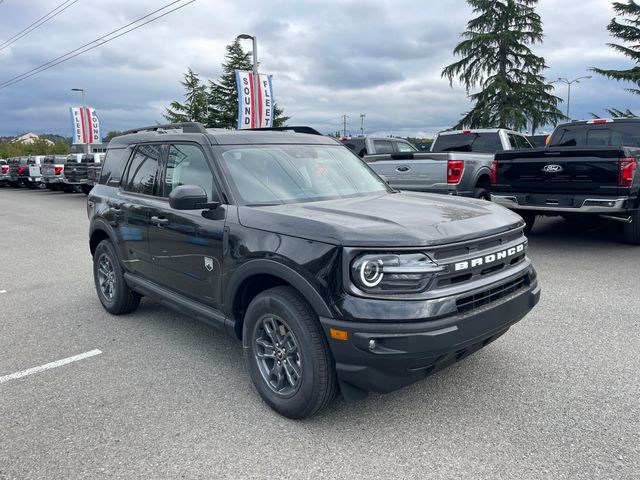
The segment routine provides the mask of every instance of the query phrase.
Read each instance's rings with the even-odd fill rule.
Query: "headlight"
[[[423,253],[386,253],[384,254],[364,254],[356,258],[351,265],[351,280],[356,287],[365,293],[383,293],[392,294],[413,293],[425,290],[436,272],[444,271],[444,267],[439,266]]]

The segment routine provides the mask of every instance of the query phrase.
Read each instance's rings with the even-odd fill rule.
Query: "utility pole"
[[[347,120],[349,117],[345,114],[342,115],[343,123],[343,136],[346,137],[347,135]]]
[[[361,135],[364,136],[364,120],[366,116],[365,112],[360,114],[361,124]]]

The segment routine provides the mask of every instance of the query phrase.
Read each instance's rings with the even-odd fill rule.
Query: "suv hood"
[[[257,207],[241,206],[238,210],[240,223],[246,227],[333,244],[347,246],[381,246],[410,247],[446,244],[478,238],[515,229],[523,225],[521,217],[509,210],[487,201],[418,192],[400,192],[353,198],[304,203]]]

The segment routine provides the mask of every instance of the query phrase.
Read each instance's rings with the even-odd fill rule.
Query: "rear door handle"
[[[157,217],[158,216],[152,216],[151,218],[151,222],[156,225],[160,227],[169,224],[169,219]]]

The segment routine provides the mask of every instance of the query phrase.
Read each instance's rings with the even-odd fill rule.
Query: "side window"
[[[172,190],[181,185],[198,185],[202,187],[207,194],[209,201],[216,200],[219,196],[215,195],[213,175],[205,155],[199,147],[189,144],[177,144],[170,146],[162,191],[162,196],[169,197]]]
[[[520,148],[518,144],[516,139],[516,135],[509,133],[508,135],[507,133],[508,139],[512,149],[516,149]]]
[[[397,147],[398,152],[414,152],[417,150],[414,148],[409,144],[402,142],[395,142]]]
[[[130,148],[110,148],[107,152],[104,158],[103,165],[99,182],[101,184],[113,183],[118,184],[122,176],[123,170],[130,153]],[[54,157],[52,164],[61,160]]]
[[[391,141],[381,140],[374,140],[374,145],[375,153],[378,154],[389,154],[393,153],[393,148],[392,143]]]
[[[136,150],[129,164],[126,180],[123,183],[123,189],[126,191],[148,195],[153,195],[155,182],[161,151],[161,145],[141,145]]]

